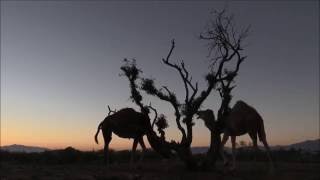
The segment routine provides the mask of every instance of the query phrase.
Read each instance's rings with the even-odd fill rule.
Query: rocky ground
[[[238,169],[232,172],[228,171],[224,172],[221,164],[218,164],[216,170],[202,171],[190,172],[192,171],[187,171],[181,163],[174,161],[145,161],[131,165],[127,163],[113,164],[107,167],[99,163],[91,163],[87,164],[83,163],[77,163],[58,165],[51,165],[37,164],[37,162],[20,164],[16,162],[1,162],[0,180],[23,179],[36,179],[53,180],[57,179],[108,180],[162,180],[166,179],[173,180],[191,180],[198,179],[205,180],[210,179],[229,180],[254,180],[261,179],[302,180],[320,180],[320,163],[290,163],[278,162],[274,173],[270,172],[266,163],[262,162],[238,162]]]

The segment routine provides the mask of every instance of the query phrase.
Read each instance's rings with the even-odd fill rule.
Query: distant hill
[[[38,152],[38,153],[50,150],[51,149],[41,147],[31,146],[27,146],[14,144],[12,145],[4,146],[0,147],[1,150],[11,152],[20,152],[29,153]]]
[[[320,151],[320,139],[316,139],[318,140],[308,140],[301,142],[288,145],[276,146],[272,146],[271,149],[275,150],[282,149],[286,150],[293,149],[299,150],[299,149],[306,152],[316,152]],[[1,150],[11,152],[23,152],[27,153],[38,152],[50,151],[50,149],[41,147],[29,146],[19,145],[16,144],[12,145],[4,146],[0,147]],[[205,147],[192,147],[191,150],[193,154],[202,154],[207,152],[208,148],[208,147],[203,146]],[[225,147],[226,152],[231,152],[231,148],[229,147]],[[263,146],[258,148],[263,149]],[[71,147],[67,148],[65,149],[71,149],[69,148]]]
[[[270,148],[273,150],[277,150],[282,149],[287,150],[292,149],[299,150],[299,149],[306,152],[319,152],[320,150],[320,139],[316,139],[318,140],[308,140],[297,143],[292,144],[288,145],[283,145],[271,146]],[[202,154],[207,152],[208,148],[209,147],[192,147],[192,149],[191,149],[193,154]],[[225,151],[230,152],[231,152],[231,148],[229,147],[225,147]],[[264,147],[259,146],[260,149],[264,149]]]
[[[276,146],[273,148],[282,148],[287,150],[290,149],[294,149],[299,150],[299,149],[303,151],[310,152],[315,152],[320,151],[320,139],[316,139],[318,140],[307,140],[302,142],[296,143],[290,145],[284,146]]]

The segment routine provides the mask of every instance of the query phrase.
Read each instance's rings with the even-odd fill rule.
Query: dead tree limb
[[[217,126],[211,133],[211,146],[217,149],[209,149],[208,155],[208,159],[215,161],[217,157],[219,147],[221,142],[219,134],[223,128],[224,125],[223,120],[225,116],[227,116],[230,110],[230,103],[232,98],[231,93],[232,89],[236,86],[231,86],[235,78],[238,74],[239,69],[241,64],[246,57],[241,54],[242,48],[242,44],[243,40],[247,37],[249,32],[250,26],[241,31],[238,34],[234,23],[234,15],[226,15],[226,10],[219,11],[221,12],[215,11],[212,13],[213,17],[208,23],[207,29],[204,33],[200,34],[200,39],[207,41],[208,43],[209,54],[211,55],[214,50],[215,55],[212,59],[212,71],[216,70],[216,73],[212,74],[213,78],[216,82],[216,90],[218,91],[221,98],[221,102],[220,107],[218,111],[218,121],[221,126]],[[236,62],[236,66],[232,69],[224,67],[225,65],[232,61]],[[208,93],[204,93],[205,96]]]
[[[155,114],[155,116],[151,126],[153,129],[155,122],[156,124],[157,117],[158,119],[158,114],[157,110],[153,107],[152,106],[150,101],[148,108],[150,108]]]

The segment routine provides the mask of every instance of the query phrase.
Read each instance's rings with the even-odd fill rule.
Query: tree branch
[[[156,119],[158,118],[158,113],[156,109],[152,107],[151,103],[150,101],[148,108],[149,108],[154,111],[155,115],[154,119],[151,126],[153,130],[153,128],[155,123],[156,123]]]
[[[185,130],[181,125],[180,121],[181,115],[179,109],[180,105],[174,93],[167,88],[169,87],[163,86],[160,90],[155,87],[154,82],[152,79],[142,79],[141,89],[145,91],[146,93],[157,97],[162,100],[169,102],[173,107],[175,112],[176,119],[176,123],[178,128],[182,134],[182,140],[183,142],[186,137],[186,133]],[[165,90],[167,94],[164,94],[162,91],[163,88]]]
[[[193,99],[189,98],[189,89],[190,87],[193,92],[191,97],[194,97],[194,94],[196,94],[198,90],[193,84],[192,85],[192,81],[191,83],[192,77],[189,77],[189,72],[186,70],[185,65],[183,61],[181,61],[180,66],[176,64],[169,62],[170,57],[175,46],[175,43],[173,39],[172,42],[170,50],[166,58],[167,59],[162,59],[163,63],[177,70],[180,75],[180,76],[183,81],[185,89],[185,104],[188,104]]]
[[[108,113],[108,117],[111,113],[115,113],[117,111],[115,110],[111,110],[110,106],[109,105],[107,106],[109,111]]]

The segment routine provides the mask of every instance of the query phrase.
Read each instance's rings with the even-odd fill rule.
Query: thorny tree
[[[189,169],[198,169],[200,164],[206,166],[212,164],[216,161],[221,140],[220,137],[221,130],[223,127],[223,117],[228,114],[230,109],[229,105],[232,97],[231,92],[234,87],[233,82],[238,73],[241,64],[246,57],[241,54],[242,50],[243,40],[248,36],[249,27],[238,32],[235,27],[233,15],[227,15],[225,10],[218,12],[216,11],[212,12],[212,18],[208,23],[204,32],[200,34],[200,39],[208,42],[210,62],[209,71],[205,77],[207,83],[207,87],[200,91],[198,87],[198,83],[193,81],[189,71],[183,61],[179,63],[175,63],[170,60],[172,54],[175,47],[175,43],[172,39],[171,47],[167,56],[162,59],[163,64],[176,71],[181,78],[185,91],[184,101],[178,101],[174,92],[165,86],[157,87],[152,79],[139,77],[142,72],[136,65],[135,60],[131,61],[125,59],[125,63],[121,68],[125,76],[129,79],[131,92],[131,99],[139,106],[142,113],[149,114],[149,106],[145,106],[142,101],[143,97],[140,93],[140,89],[148,94],[157,97],[161,100],[165,101],[172,105],[175,113],[175,120],[177,127],[182,135],[180,141],[166,141],[164,128],[168,127],[164,116],[160,116],[157,121],[158,130],[161,135],[158,139],[161,139],[161,148],[168,149],[176,152],[179,157],[186,165]],[[210,123],[206,125],[211,133],[211,138],[210,147],[208,151],[206,159],[202,163],[198,163],[191,153],[191,145],[193,137],[193,125],[194,127],[193,117],[197,112],[203,103],[213,90],[218,91],[221,98],[221,104],[218,113],[218,125],[213,129]]]

